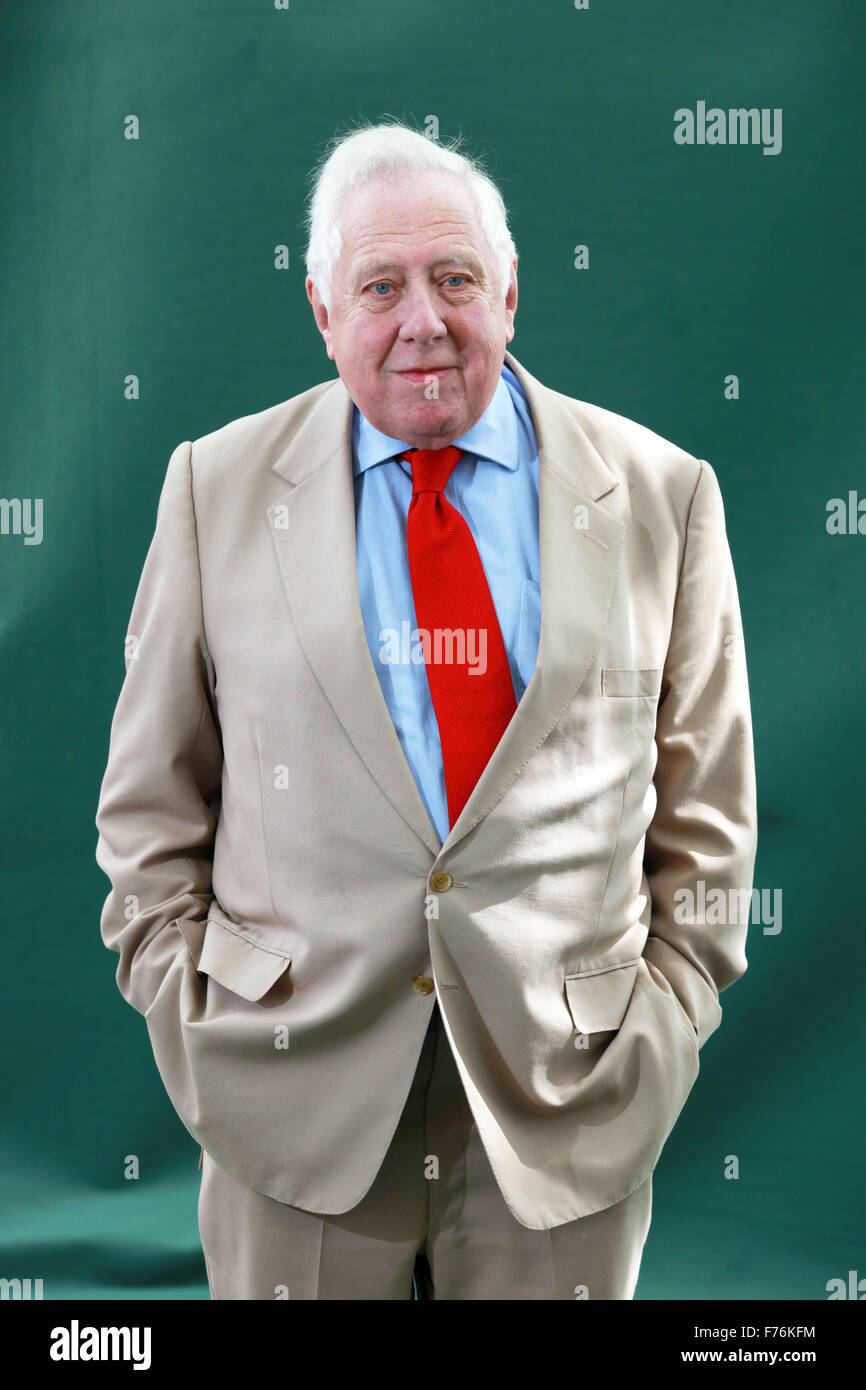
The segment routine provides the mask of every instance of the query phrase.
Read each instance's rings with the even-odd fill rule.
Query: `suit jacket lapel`
[[[620,562],[624,523],[596,503],[619,485],[562,396],[542,385],[507,352],[504,359],[525,389],[539,444],[539,510],[541,629],[536,669],[498,746],[442,847],[396,734],[366,640],[358,591],[351,444],[352,402],[340,378],[321,387],[301,427],[272,467],[293,485],[267,512],[285,593],[301,646],[326,696],[375,780],[399,813],[435,855],[464,836],[495,806],[532,752],[542,742],[585,677],[595,657],[606,622]]]

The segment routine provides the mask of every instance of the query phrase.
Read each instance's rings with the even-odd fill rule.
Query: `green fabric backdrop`
[[[828,535],[826,503],[866,485],[864,472],[863,165],[865,18],[855,3],[675,0],[665,4],[437,0],[436,5],[259,0],[81,0],[74,6],[6,0],[2,22],[3,497],[44,499],[42,543],[0,534],[3,768],[3,1056],[0,1276],[44,1278],[44,1297],[208,1298],[196,1220],[198,1150],[173,1112],[154,1066],[144,1021],[120,997],[98,923],[108,884],[95,862],[94,817],[113,710],[123,675],[123,637],[171,449],[334,375],[303,292],[303,201],[309,169],[334,131],[360,118],[438,119],[441,139],[462,132],[503,188],[521,261],[515,356],[547,385],[634,418],[714,465],[722,488],[745,625],[756,739],[760,820],[756,887],[784,894],[781,932],[750,928],[748,973],[723,997],[724,1023],[703,1051],[701,1075],[656,1169],[654,1214],[636,1297],[825,1299],[828,1279],[866,1270],[863,1181],[863,927],[864,535]],[[675,144],[674,112],[697,105],[783,109],[783,149],[773,157],[757,146]],[[141,1178],[123,1178],[126,1154],[139,1155]],[[589,269],[573,268],[575,245],[589,246]],[[739,1157],[739,1179],[724,1178],[726,1155]],[[739,376],[740,399],[724,398],[729,373]],[[140,379],[139,399],[124,398],[128,373]],[[276,246],[289,247],[289,269],[274,268]],[[128,115],[141,122],[137,141],[123,136]]]

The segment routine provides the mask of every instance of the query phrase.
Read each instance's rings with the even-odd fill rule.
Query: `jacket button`
[[[430,878],[430,885],[433,890],[437,892],[443,892],[448,890],[452,885],[453,881],[452,877],[448,872],[442,871],[435,871]]]
[[[414,978],[412,982],[413,989],[418,993],[422,995],[428,995],[434,991],[434,982],[428,977],[420,975]]]

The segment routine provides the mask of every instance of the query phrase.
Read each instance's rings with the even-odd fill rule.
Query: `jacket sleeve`
[[[150,1007],[178,950],[187,950],[181,933],[170,929],[178,919],[204,920],[212,899],[212,860],[222,768],[222,747],[216,714],[214,670],[205,638],[192,484],[192,443],[184,442],[172,452],[160,496],[155,527],[134,600],[126,638],[126,672],[111,726],[108,759],[98,802],[96,860],[112,884],[100,918],[103,944],[120,955],[116,982],[125,999],[142,1014]]]
[[[674,992],[694,1027],[699,1049],[722,1019],[717,995],[747,970],[745,950],[757,840],[757,817],[754,755],[746,660],[737,588],[726,532],[722,498],[714,470],[702,459],[690,509],[671,634],[664,669],[657,716],[656,810],[646,834],[644,868],[651,894],[651,921],[643,955],[657,984]]]

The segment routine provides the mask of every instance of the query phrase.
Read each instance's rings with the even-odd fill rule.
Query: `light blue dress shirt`
[[[393,723],[422,799],[443,844],[450,830],[439,732],[424,664],[417,659],[419,647],[406,541],[406,521],[413,490],[411,464],[397,456],[411,446],[379,432],[355,406],[352,435],[358,590],[367,643]],[[518,703],[536,666],[540,626],[538,503],[538,445],[526,397],[515,375],[505,364],[491,402],[478,421],[452,443],[464,451],[445,487],[444,495],[467,522],[481,558],[505,645]]]

